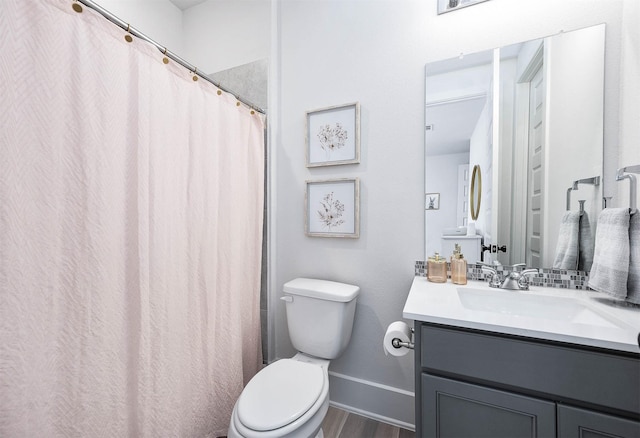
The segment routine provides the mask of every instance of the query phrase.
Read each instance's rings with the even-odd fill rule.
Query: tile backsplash
[[[533,276],[529,276],[531,285],[535,286],[585,290],[590,289],[588,286],[588,273],[584,271],[572,270],[550,269],[545,268],[540,270],[539,274]],[[488,281],[490,274],[482,270],[480,265],[469,263],[467,266],[468,279],[473,280]],[[415,276],[427,276],[427,261],[415,261]],[[496,266],[495,268],[504,278],[513,268],[505,266]],[[524,267],[516,267],[515,270],[519,271],[524,269]]]

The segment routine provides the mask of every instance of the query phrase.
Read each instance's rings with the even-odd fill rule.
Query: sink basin
[[[468,309],[523,318],[531,318],[542,320],[560,321],[601,327],[622,328],[625,324],[606,314],[590,307],[583,301],[577,299],[537,294],[529,292],[494,289],[464,288],[460,287],[456,289],[462,306]]]

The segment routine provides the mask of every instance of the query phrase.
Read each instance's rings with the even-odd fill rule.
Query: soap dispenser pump
[[[454,252],[451,257],[451,279],[454,284],[465,285],[467,284],[467,262],[464,258],[463,254],[460,252],[461,250],[460,246],[457,243],[455,246]]]

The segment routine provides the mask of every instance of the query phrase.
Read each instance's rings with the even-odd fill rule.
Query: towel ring
[[[597,186],[599,186],[600,182],[600,176],[594,176],[596,177],[587,178],[576,180],[572,183],[572,186],[567,189],[566,200],[566,210],[570,212],[571,198],[571,190],[578,190],[578,184],[587,184]]]
[[[624,179],[629,179],[630,183],[630,200],[629,204],[630,208],[630,213],[634,215],[637,211],[637,177],[632,173],[636,173],[640,174],[640,165],[635,165],[618,169],[616,176],[616,181],[621,181]]]

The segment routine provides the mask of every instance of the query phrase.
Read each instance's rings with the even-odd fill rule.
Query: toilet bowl
[[[287,321],[291,342],[298,352],[294,357],[277,361],[264,368],[250,380],[235,404],[227,433],[229,438],[323,438],[321,426],[329,405],[329,390],[328,367],[331,360],[340,356],[348,344],[352,332],[356,301],[360,287],[331,281],[303,278],[298,278],[285,284],[283,300],[286,304]]]
[[[327,412],[329,404],[328,360],[312,358],[299,353],[291,359],[282,359],[264,368],[247,385],[234,407],[228,434],[228,438],[275,438],[312,437],[323,438],[321,424]]]

